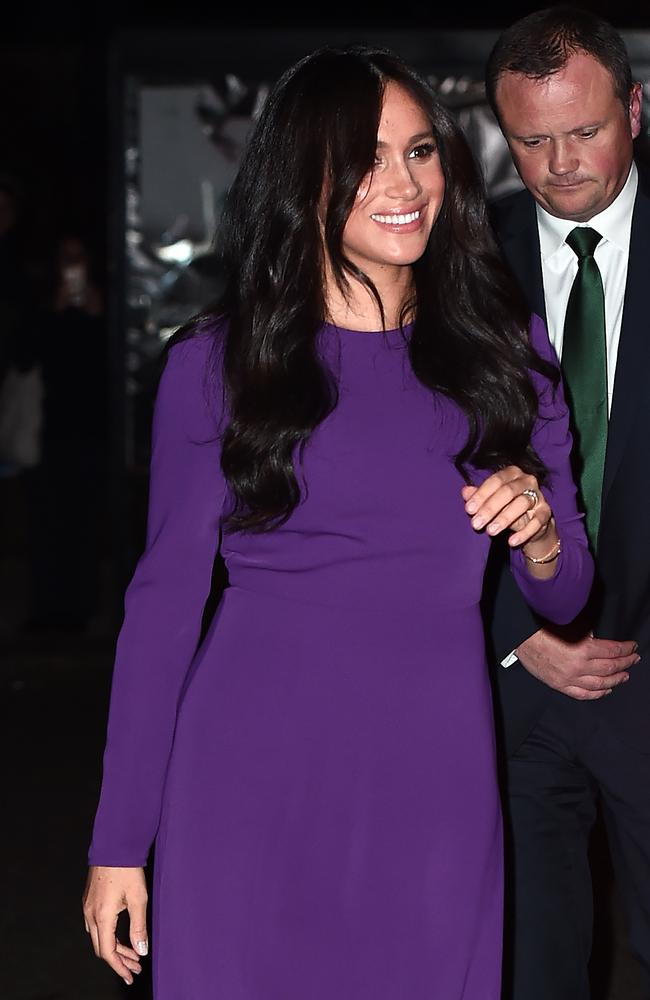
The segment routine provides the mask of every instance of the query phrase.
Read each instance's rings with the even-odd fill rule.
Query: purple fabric
[[[465,437],[466,421],[454,404],[425,390],[413,376],[400,332],[360,333],[324,326],[321,349],[339,378],[340,404],[312,436],[304,455],[305,498],[284,527],[264,535],[225,534],[221,545],[231,581],[200,650],[196,646],[227,494],[219,463],[220,392],[210,379],[211,339],[206,333],[173,348],[160,385],[155,411],[147,544],[126,595],[125,617],[118,641],[101,794],[90,853],[93,865],[144,865],[155,837],[153,962],[157,1000],[499,1000],[502,898],[502,839],[490,694],[479,605],[489,538],[472,530],[461,499],[461,480],[450,457]],[[570,621],[585,603],[593,572],[567,462],[570,442],[563,399],[539,380],[541,407],[534,441],[554,473],[548,490],[564,546],[554,579],[534,581],[517,553],[512,568],[528,600],[550,620]],[[547,356],[553,357],[542,321],[533,319],[532,339]]]

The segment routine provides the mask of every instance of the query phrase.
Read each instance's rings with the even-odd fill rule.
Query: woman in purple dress
[[[94,826],[83,915],[95,950],[129,984],[148,950],[145,868],[155,841],[152,955],[155,1000],[498,1000],[500,990],[502,841],[490,691],[479,602],[492,537],[508,537],[512,570],[529,603],[551,621],[571,621],[586,600],[593,572],[569,470],[570,440],[558,371],[541,319],[529,315],[496,251],[488,226],[479,174],[462,132],[423,79],[391,52],[355,47],[318,50],[287,71],[271,92],[253,131],[220,228],[226,289],[218,305],[174,336],[155,404],[147,542],[129,588],[116,654],[101,795]],[[229,582],[204,638],[198,641],[215,555],[220,545]],[[130,945],[116,937],[118,913],[129,911]]]

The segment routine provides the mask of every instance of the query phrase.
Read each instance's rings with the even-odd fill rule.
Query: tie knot
[[[565,241],[578,257],[580,260],[593,255],[596,248],[602,238],[598,232],[589,227],[575,227],[568,235]]]

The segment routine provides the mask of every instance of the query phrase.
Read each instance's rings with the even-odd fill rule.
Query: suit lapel
[[[650,199],[639,187],[632,224],[624,306],[609,427],[603,486],[603,508],[620,462],[636,410],[641,399],[647,397],[650,368],[650,325],[647,308],[648,282],[650,275],[648,264],[650,253]]]
[[[527,298],[533,312],[540,316],[546,324],[546,313],[544,297],[539,238],[534,199],[526,192],[521,192],[511,203],[499,222],[500,240],[505,255]]]

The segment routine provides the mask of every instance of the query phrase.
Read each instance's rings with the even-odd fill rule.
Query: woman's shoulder
[[[203,318],[187,325],[172,335],[166,346],[163,368],[160,381],[159,396],[172,401],[177,406],[182,403],[184,409],[192,409],[198,406],[205,415],[205,410],[215,418],[223,413],[223,350],[226,326],[224,321],[211,318]]]
[[[531,345],[540,356],[557,366],[558,360],[555,350],[552,345],[545,320],[538,314],[533,312],[530,317],[529,326],[529,337]]]
[[[220,362],[222,358],[227,326],[225,319],[217,317],[201,317],[189,322],[174,333],[166,346],[166,364],[200,367],[212,367]]]
[[[223,361],[226,327],[225,321],[218,318],[202,317],[186,324],[175,332],[165,346],[164,355],[163,378],[192,382],[201,377],[213,385],[223,383]]]
[[[539,358],[553,367],[546,369],[546,373],[534,367],[531,372],[532,379],[538,396],[538,417],[543,420],[554,419],[558,417],[564,418],[566,414],[566,408],[560,372],[560,363],[556,352],[550,339],[547,327],[543,318],[534,312],[530,317],[529,330],[529,337],[531,345]]]

